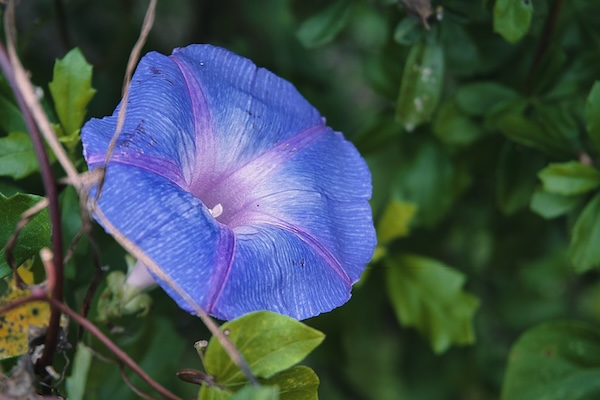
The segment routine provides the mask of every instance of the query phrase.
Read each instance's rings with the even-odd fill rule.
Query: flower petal
[[[293,232],[272,227],[257,226],[251,231],[236,235],[236,247],[234,261],[222,292],[208,310],[214,316],[225,319],[234,318],[251,311],[265,309],[281,313],[299,319],[304,319],[332,309],[343,304],[349,299],[351,284],[342,278],[322,260],[322,256],[317,250],[307,244]]]
[[[169,180],[139,167],[117,163],[111,163],[107,171],[102,193],[97,204],[102,212],[119,232],[108,232],[114,234],[120,233],[126,237],[161,268],[159,283],[163,288],[184,292],[197,304],[204,307],[216,287],[220,287],[220,283],[213,280],[221,275],[220,268],[228,268],[232,252],[229,248],[233,242],[233,235],[227,227],[220,224],[211,216],[207,208],[196,198]],[[179,295],[176,300],[181,307],[193,312],[193,307]],[[149,270],[157,278],[157,271]]]
[[[124,125],[112,155],[112,160],[131,165],[135,165],[167,177],[175,182],[182,184],[189,179],[195,153],[195,144],[194,123],[191,98],[181,72],[175,63],[166,56],[154,52],[148,54],[141,60],[132,80],[129,93],[129,104]],[[81,131],[85,158],[90,166],[103,165],[108,145],[116,129],[119,105],[112,116],[101,119],[90,119]]]
[[[196,101],[206,106],[194,108],[197,125],[209,124],[210,129],[197,129],[196,145],[198,153],[194,170],[194,180],[190,186],[193,193],[202,193],[208,188],[259,155],[285,140],[313,127],[323,125],[323,120],[319,113],[298,93],[294,86],[263,68],[258,68],[249,60],[222,48],[206,45],[191,45],[184,48],[175,49],[171,57],[179,66],[191,92],[199,96]]]
[[[265,309],[303,319],[332,309],[348,301],[352,284],[358,280],[375,247],[375,235],[368,201],[371,195],[370,174],[366,164],[352,144],[326,126],[323,118],[290,84],[249,61],[226,50],[206,45],[194,45],[175,50],[170,58],[153,53],[143,58],[134,76],[124,128],[110,163],[99,206],[115,230],[129,239],[156,265],[150,268],[155,279],[181,307],[193,313],[197,305],[219,318],[230,319],[250,311]],[[116,110],[112,117],[91,121],[81,130],[86,159],[91,168],[102,164],[107,147],[116,125]]]

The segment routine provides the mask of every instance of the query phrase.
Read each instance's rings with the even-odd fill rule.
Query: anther
[[[216,205],[211,209],[209,209],[209,211],[214,218],[218,218],[223,212],[223,208],[221,204],[219,203]]]

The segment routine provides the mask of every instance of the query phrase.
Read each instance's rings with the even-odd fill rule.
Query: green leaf
[[[0,94],[0,128],[6,132],[26,131],[26,126],[19,108],[12,100]]]
[[[484,133],[479,125],[474,122],[462,112],[455,101],[447,101],[441,107],[434,120],[433,130],[436,137],[446,145],[452,148],[462,148],[468,146],[483,136]]]
[[[395,29],[393,36],[394,41],[402,45],[411,45],[421,38],[422,33],[421,28],[421,24],[419,20],[411,16],[408,16],[399,22]]]
[[[232,395],[231,391],[212,386],[211,387],[202,385],[201,389],[198,395],[198,400],[227,400],[231,399]]]
[[[1,248],[0,255],[0,278],[6,276],[12,272],[10,267],[7,263],[5,255],[6,243],[14,232],[23,212],[37,204],[44,197],[26,194],[18,194],[8,198],[0,193],[0,244]],[[50,247],[50,224],[47,210],[43,210],[31,219],[27,225],[21,231],[17,240],[16,245],[13,249],[14,262],[18,265],[37,254],[42,247]]]
[[[590,324],[571,321],[560,321],[539,325],[525,332],[516,342],[510,351],[507,369],[502,388],[501,400],[591,400],[600,398],[600,331]]]
[[[221,326],[222,330],[227,333],[230,340],[241,352],[256,377],[267,378],[288,368],[304,359],[307,355],[323,341],[324,334],[292,318],[271,312],[261,311],[247,314],[237,319],[227,322]],[[206,372],[215,378],[220,384],[229,385],[238,384],[245,381],[245,377],[228,355],[214,336],[210,341],[205,353],[204,362]]]
[[[571,149],[575,151],[581,148],[578,137],[579,133],[579,123],[576,119],[574,113],[579,111],[574,111],[572,106],[567,103],[555,104],[549,105],[541,103],[535,102],[534,107],[535,112],[542,127],[548,136],[554,139],[558,146],[563,146]]]
[[[444,50],[433,32],[431,35],[414,44],[411,48],[403,72],[399,95],[396,106],[396,117],[403,125],[407,131],[411,131],[430,119],[436,109],[441,94],[444,77]]]
[[[39,166],[33,145],[27,133],[21,132],[12,132],[6,137],[0,138],[0,176],[9,176],[15,179],[20,179],[38,170]]]
[[[587,204],[577,220],[573,228],[571,240],[569,244],[569,256],[576,271],[581,272],[600,266],[600,228],[600,192]]]
[[[518,94],[513,90],[495,82],[476,82],[461,86],[457,92],[456,97],[457,103],[464,112],[471,116],[483,116],[493,111],[499,105],[518,98]]]
[[[436,260],[416,255],[406,254],[386,259],[387,271],[387,290],[398,319],[403,325],[414,327],[428,338],[435,353],[443,353],[453,344],[470,344],[474,342],[475,336],[472,324],[472,320],[479,303],[476,297],[462,290],[465,280],[464,275]]]
[[[413,226],[433,226],[441,220],[452,206],[456,198],[466,186],[466,178],[455,166],[452,161],[439,145],[425,135],[412,135],[411,140],[403,142],[400,154],[396,153],[396,157],[399,161],[395,168],[396,173],[392,196],[400,201],[416,204],[417,212],[413,222]]]
[[[530,208],[532,211],[547,219],[551,219],[565,214],[572,210],[582,202],[582,196],[566,196],[547,192],[541,189],[537,189],[531,197]]]
[[[71,376],[66,379],[66,385],[68,398],[72,400],[80,400],[85,399],[85,389],[87,380],[87,376],[91,365],[93,354],[90,348],[89,348],[80,342],[77,346],[77,350],[74,357]]]
[[[506,142],[501,149],[498,164],[496,186],[497,202],[500,208],[506,215],[510,215],[528,206],[532,195],[538,183],[536,173],[542,168],[546,161],[544,157],[538,152]]]
[[[353,3],[348,0],[338,0],[330,5],[326,8],[303,22],[297,31],[296,36],[303,45],[308,48],[315,48],[326,44],[332,41],[348,23]]]
[[[63,59],[56,61],[54,68],[53,81],[48,85],[54,102],[56,112],[63,127],[65,136],[70,136],[79,130],[83,123],[87,110],[87,106],[94,95],[96,91],[91,87],[92,73],[92,66],[88,64],[80,50],[77,47],[65,55]]]
[[[454,74],[460,77],[466,77],[471,76],[477,72],[482,66],[482,61],[480,56],[480,52],[475,43],[472,37],[462,25],[445,20],[442,26],[443,30],[442,39],[446,57],[447,67]]]
[[[233,400],[280,400],[279,391],[276,387],[269,386],[245,386],[240,390],[233,395],[230,399]]]
[[[587,124],[587,131],[589,136],[597,150],[600,151],[600,81],[596,81],[593,86],[591,91],[587,99],[585,111]]]
[[[496,0],[494,7],[494,31],[500,34],[510,43],[515,43],[521,39],[529,30],[533,12],[533,0]]]
[[[284,400],[318,400],[318,393],[319,379],[311,368],[304,366],[294,366],[267,379],[260,379],[261,384],[266,385],[259,388],[263,388],[268,387],[270,391],[264,390],[265,395],[278,395],[277,399]],[[237,387],[220,388],[203,385],[199,394],[199,400],[214,400],[239,399],[244,399],[247,394],[249,386],[244,386],[236,392]],[[249,397],[251,399],[260,397]],[[278,390],[273,389],[277,386]]]
[[[169,318],[158,307],[154,310],[153,318],[140,319],[136,318],[123,319],[119,327],[125,324],[123,333],[112,333],[111,338],[149,375],[166,387],[174,387],[181,382],[173,372],[181,368],[182,358],[186,352],[192,357],[194,352],[189,344],[189,338],[183,338],[173,322],[173,318]],[[106,361],[94,357],[88,376],[85,399],[99,399],[140,400],[139,396],[133,392],[129,386],[124,384],[120,369],[107,367]],[[135,374],[128,377],[132,385],[148,393],[153,393],[146,383]],[[105,349],[95,338],[91,344],[93,349]],[[165,310],[175,310],[173,307]]]
[[[564,163],[554,163],[549,165],[539,172],[538,176],[542,182],[545,191],[556,194],[565,195],[576,195],[585,193],[600,187],[600,172],[594,168],[576,161],[571,161]]]
[[[384,245],[389,243],[395,239],[407,236],[410,230],[410,223],[417,209],[415,205],[411,203],[392,200],[388,204],[379,222],[377,229],[378,240],[379,244]]]
[[[529,147],[535,148],[553,157],[558,157],[562,158],[567,157],[574,156],[576,152],[573,148],[570,138],[553,136],[551,132],[546,131],[541,123],[537,121],[529,119],[520,114],[509,113],[504,115],[497,121],[498,129],[507,137],[513,141]]]
[[[261,381],[267,385],[277,386],[279,389],[279,396],[280,400],[318,400],[318,394],[319,378],[311,368],[304,366],[296,366],[279,373],[268,379]]]

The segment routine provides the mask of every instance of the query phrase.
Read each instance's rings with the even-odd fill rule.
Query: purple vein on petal
[[[190,68],[175,55],[169,56],[177,65],[181,71],[189,92],[194,120],[195,136],[195,148],[194,152],[195,158],[190,171],[184,172],[191,188],[194,193],[202,193],[205,189],[203,186],[211,184],[211,180],[205,178],[214,176],[215,166],[216,143],[213,131],[213,125],[210,113],[202,87],[195,74]]]
[[[289,232],[295,235],[317,253],[336,274],[350,287],[353,283],[335,256],[314,237],[309,233],[297,226],[281,219],[268,214],[257,212],[252,213],[256,215],[261,214],[264,218],[256,218],[256,226],[272,227]]]
[[[169,180],[184,189],[188,186],[182,174],[180,167],[176,165],[173,161],[148,156],[141,154],[136,154],[134,158],[128,154],[125,155],[115,154],[111,157],[109,164],[116,163],[134,166],[146,170]],[[99,166],[104,164],[105,156],[102,154],[94,154],[88,156],[87,162],[90,166],[95,165]]]
[[[342,267],[340,263],[335,256],[316,239],[310,234],[299,227],[282,220],[272,218],[271,225],[294,234],[315,251],[333,270],[349,287],[353,284],[346,272]]]
[[[220,234],[221,236],[219,241],[217,262],[215,266],[213,274],[211,278],[211,288],[206,298],[207,299],[205,308],[207,312],[211,312],[219,298],[223,290],[228,279],[235,256],[236,242],[235,234],[226,226],[221,224]]]

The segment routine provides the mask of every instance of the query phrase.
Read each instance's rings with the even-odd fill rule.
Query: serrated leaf
[[[318,394],[319,378],[311,368],[304,366],[296,366],[279,373],[268,379],[261,381],[267,385],[277,386],[279,389],[279,400],[318,400]]]
[[[42,197],[28,194],[18,194],[8,198],[0,193],[0,244],[1,248],[0,255],[0,278],[4,277],[11,273],[11,269],[6,260],[5,254],[6,244],[9,239],[14,232],[23,212],[29,209],[43,199]],[[36,255],[41,248],[50,246],[50,224],[47,210],[43,210],[35,216],[29,222],[20,233],[12,254],[16,265],[20,265],[26,260]]]
[[[572,235],[569,245],[569,256],[576,271],[581,272],[600,266],[600,194],[598,194],[587,204],[579,216],[573,228]]]
[[[246,386],[234,394],[230,399],[233,400],[280,400],[279,391],[276,387],[270,386]]]
[[[39,166],[33,145],[27,133],[21,132],[11,132],[8,136],[0,138],[0,176],[9,176],[16,180],[24,177],[38,170]]]
[[[388,204],[379,222],[377,229],[378,240],[379,244],[384,245],[398,238],[408,236],[410,229],[410,224],[417,209],[416,204],[395,200],[391,200]]]
[[[396,117],[403,125],[407,131],[411,131],[420,125],[430,120],[437,106],[441,93],[444,75],[444,49],[433,34],[415,43],[411,48],[403,72],[399,95],[396,106]]]
[[[576,161],[571,161],[564,163],[554,163],[549,165],[539,172],[538,176],[542,182],[545,191],[552,193],[563,195],[576,195],[585,193],[600,187],[600,172],[594,168]]]
[[[593,86],[587,98],[585,111],[587,126],[587,132],[597,151],[600,151],[600,81],[596,81]]]
[[[303,22],[297,31],[296,36],[303,45],[308,48],[315,48],[326,44],[332,41],[347,24],[351,14],[352,2],[348,0],[338,0],[330,5],[326,8]]]
[[[255,376],[262,378],[268,378],[279,372],[284,370],[299,362],[323,341],[324,334],[292,318],[271,312],[261,311],[247,314],[237,319],[227,322],[221,326],[222,330],[227,333],[230,340],[241,352]],[[217,339],[213,337],[210,341],[205,353],[204,362],[206,372],[213,376],[221,385],[234,385],[245,381],[244,376],[221,346]]]
[[[81,400],[85,399],[85,391],[88,373],[91,365],[93,354],[90,348],[89,348],[80,342],[77,346],[77,350],[74,357],[71,375],[66,380],[66,385],[68,397],[71,400]]]
[[[465,345],[473,343],[475,339],[472,320],[479,303],[478,298],[462,290],[465,280],[464,275],[436,260],[416,255],[406,254],[386,259],[387,273],[387,291],[399,321],[402,325],[414,327],[429,339],[431,346],[435,353],[443,353],[453,344]]]
[[[500,34],[510,43],[515,43],[521,39],[529,30],[533,12],[533,4],[532,0],[496,0],[494,7],[494,31]]]
[[[565,214],[574,209],[582,200],[582,196],[566,196],[547,192],[540,188],[535,191],[531,198],[530,205],[530,209],[537,214],[547,219],[555,218]]]
[[[586,323],[570,321],[559,321],[537,326],[525,332],[516,342],[510,351],[507,369],[502,388],[501,400],[563,400],[567,399],[588,400],[600,398],[600,331],[595,327]]]
[[[54,103],[56,112],[63,127],[65,136],[70,136],[79,130],[83,123],[87,110],[87,105],[94,95],[96,90],[92,88],[91,82],[92,78],[92,66],[88,64],[80,50],[75,48],[65,55],[63,59],[57,60],[54,67],[53,80],[50,82],[49,87]]]

